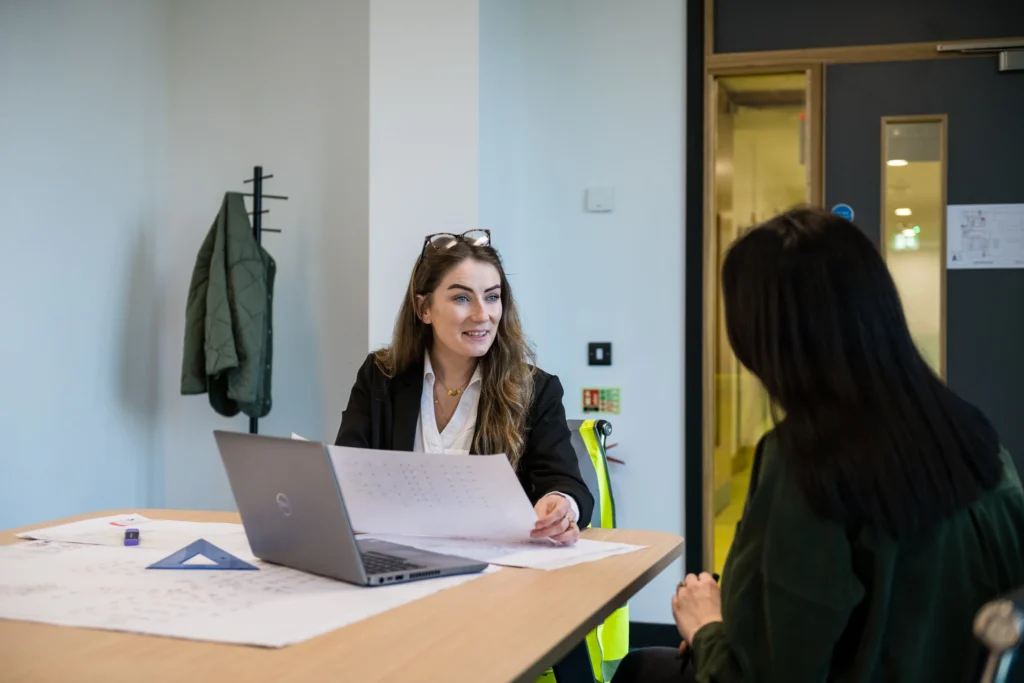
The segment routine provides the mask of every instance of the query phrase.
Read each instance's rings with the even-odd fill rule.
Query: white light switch
[[[614,208],[614,189],[610,187],[604,187],[600,188],[587,188],[585,204],[587,212],[611,212]]]

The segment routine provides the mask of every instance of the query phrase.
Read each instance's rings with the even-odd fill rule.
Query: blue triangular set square
[[[259,570],[257,567],[236,557],[204,539],[199,539],[184,548],[149,566],[148,569],[224,570]],[[209,559],[213,563],[187,564],[190,560],[200,555]]]

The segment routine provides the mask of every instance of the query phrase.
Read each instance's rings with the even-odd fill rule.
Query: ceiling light
[[[908,165],[908,161],[904,159],[893,159],[887,161],[887,164],[892,167],[902,167]]]
[[[912,212],[910,208],[897,208],[895,211],[895,215],[903,217],[912,215]]]
[[[914,237],[916,234],[914,230],[912,229],[904,229],[902,232],[903,235],[907,237]]]

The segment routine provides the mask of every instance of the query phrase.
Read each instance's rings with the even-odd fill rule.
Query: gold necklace
[[[434,376],[437,377],[437,381],[446,391],[448,395],[453,397],[458,395],[462,393],[468,386],[473,376],[464,384],[462,388],[457,389],[453,390],[449,389],[439,377],[436,375]],[[437,401],[435,395],[435,404]]]
[[[442,426],[438,428],[443,431],[445,425],[446,426],[453,416],[457,405],[452,408],[449,414],[446,415],[440,412],[441,422]],[[434,402],[435,406],[439,406],[440,403],[435,386],[434,393]]]

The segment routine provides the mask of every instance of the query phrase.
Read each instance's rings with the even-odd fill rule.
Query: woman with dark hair
[[[536,368],[498,252],[492,247],[488,230],[473,230],[459,235],[440,233],[426,236],[398,315],[391,345],[370,354],[360,368],[336,439],[337,446],[452,454],[506,454],[538,516],[532,536],[573,544],[590,521],[594,502],[580,472],[562,402],[563,390],[557,377]]]
[[[798,209],[778,216],[741,237],[727,254],[722,274],[727,333],[736,357],[761,381],[773,402],[777,425],[758,445],[750,491],[719,586],[708,574],[686,576],[671,603],[683,644],[678,650],[640,650],[625,659],[614,680],[652,683],[696,677],[697,681],[890,681],[930,683],[970,680],[976,664],[972,624],[977,610],[987,601],[1024,583],[1024,492],[1013,464],[986,417],[947,387],[931,370],[912,341],[896,286],[875,246],[853,224],[820,209]]]

